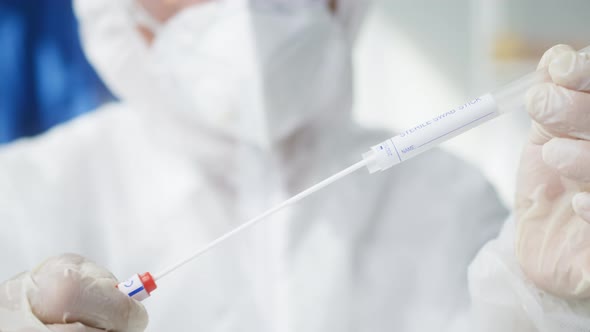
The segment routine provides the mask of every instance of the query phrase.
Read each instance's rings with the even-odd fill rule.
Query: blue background
[[[106,101],[114,99],[87,61],[81,49],[76,20],[73,13],[71,1],[61,0],[0,0],[0,144],[9,142],[17,138],[39,134],[53,126],[93,109]]]

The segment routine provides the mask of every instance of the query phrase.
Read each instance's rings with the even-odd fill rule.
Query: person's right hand
[[[137,332],[144,331],[148,322],[147,312],[140,303],[131,299],[116,289],[117,280],[111,273],[77,255],[67,254],[47,260],[31,272],[24,273],[0,285],[0,331],[7,332],[50,332],[81,332],[92,331]]]
[[[534,86],[527,94],[527,109],[533,120],[531,133],[523,151],[518,179],[515,205],[517,226],[516,243],[516,254],[525,275],[538,287],[554,295],[568,299],[590,299],[590,54],[576,52],[571,46],[559,45],[545,53],[539,66],[547,68],[552,81]]]

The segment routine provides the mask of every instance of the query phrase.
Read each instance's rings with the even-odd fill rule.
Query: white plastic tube
[[[510,83],[499,89],[470,101],[424,121],[379,144],[372,147],[363,157],[370,173],[382,171],[409,159],[439,145],[443,142],[448,140],[507,112],[524,108],[525,96],[527,90],[536,84],[550,81],[550,76],[546,67],[536,71]],[[579,52],[590,53],[590,45]]]
[[[368,152],[363,155],[363,160],[320,182],[257,216],[219,237],[213,241],[159,272],[152,277],[150,273],[138,274],[119,284],[118,288],[127,295],[139,300],[146,299],[157,286],[155,282],[171,273],[246,229],[255,225],[281,210],[298,202],[312,194],[366,166],[370,173],[387,169],[428,150],[466,131],[509,111],[516,110],[524,108],[524,95],[531,86],[549,80],[549,75],[547,69],[542,69],[512,82],[500,89],[470,101],[420,123],[381,143],[372,147]],[[590,53],[590,46],[580,51]]]

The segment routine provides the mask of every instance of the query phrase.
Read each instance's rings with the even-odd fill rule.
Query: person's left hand
[[[147,314],[143,306],[125,295],[116,289],[117,281],[110,272],[77,255],[68,254],[49,259],[31,272],[24,273],[0,285],[0,331],[7,332],[98,332],[102,331],[125,332],[141,332],[146,328],[148,321]]]
[[[580,54],[569,46],[558,45],[546,52],[538,66],[548,68],[552,81],[532,87],[527,96],[527,109],[534,122],[529,139],[523,151],[518,177],[515,210],[517,227],[516,240],[516,255],[524,273],[537,287],[550,293],[565,298],[590,298],[590,54]]]

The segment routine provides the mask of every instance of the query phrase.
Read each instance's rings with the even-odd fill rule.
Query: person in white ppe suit
[[[154,297],[144,301],[151,321],[142,305],[114,290],[115,276],[78,255],[64,255],[50,259],[31,271],[11,278],[17,271],[28,270],[49,255],[76,251],[123,277],[150,269],[157,270],[311,184],[355,162],[366,149],[392,133],[364,130],[351,120],[352,94],[351,49],[366,3],[352,0],[280,1],[161,1],[80,0],[75,3],[87,56],[122,102],[107,105],[35,139],[19,141],[0,150],[0,240],[2,244],[0,277],[7,280],[0,288],[0,331],[139,331],[146,330],[245,331],[472,331],[469,292],[482,329],[513,331],[553,331],[576,330],[589,314],[585,300],[589,291],[584,255],[590,201],[584,191],[589,128],[583,111],[590,106],[590,60],[560,45],[545,55],[555,81],[531,91],[529,109],[537,124],[523,157],[515,217],[505,224],[501,236],[484,247],[470,268],[468,291],[467,268],[480,248],[497,235],[507,215],[489,184],[477,170],[438,149],[381,175],[355,174],[251,230],[162,281]]]

